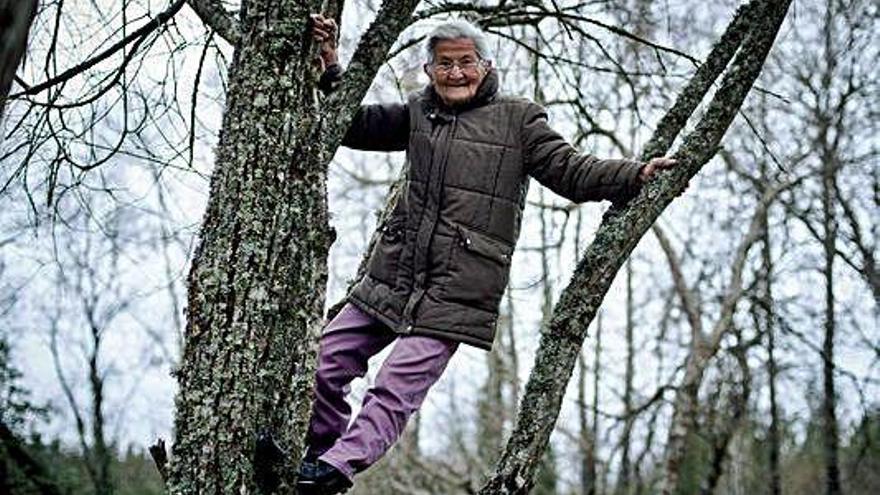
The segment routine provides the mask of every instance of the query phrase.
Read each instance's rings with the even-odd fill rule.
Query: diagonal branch
[[[321,140],[325,156],[332,156],[332,152],[339,146],[354,114],[350,109],[358,107],[380,67],[385,61],[391,47],[401,32],[413,22],[413,12],[420,0],[386,0],[382,5],[376,18],[363,35],[353,55],[342,84],[328,97],[326,115],[339,116],[333,119],[326,119],[324,131],[326,137]]]
[[[160,13],[144,25],[132,32],[97,55],[77,65],[46,81],[29,87],[24,91],[10,95],[10,99],[28,95],[35,95],[49,88],[67,81],[80,74],[124,49],[130,43],[140,43],[149,35],[170,20],[185,4],[187,0],[176,0],[166,10]]]
[[[696,297],[685,281],[680,259],[676,253],[670,241],[661,227],[656,224],[651,228],[658,240],[662,250],[666,256],[673,279],[675,289],[681,301],[684,310],[687,316],[693,336],[694,346],[702,339],[703,335],[701,312],[698,306]]]
[[[187,2],[206,26],[214,31],[232,45],[236,45],[241,37],[240,25],[231,12],[226,11],[221,3],[217,0],[187,0]]]
[[[733,316],[738,302],[744,293],[743,278],[748,253],[752,246],[760,239],[763,234],[762,222],[764,216],[771,205],[781,193],[803,182],[805,175],[794,180],[778,184],[772,187],[768,187],[762,196],[751,219],[748,231],[736,250],[731,268],[731,279],[724,296],[718,318],[707,340],[708,345],[710,349],[717,349],[723,337],[731,325]]]

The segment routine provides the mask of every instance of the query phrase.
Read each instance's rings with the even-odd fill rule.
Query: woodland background
[[[718,340],[698,387],[676,494],[880,493],[880,275],[877,263],[880,222],[880,77],[880,6],[869,0],[794,1],[760,76],[714,157],[638,245],[609,292],[584,344],[532,494],[654,494],[664,475],[676,391],[701,342]],[[0,484],[16,493],[163,494],[162,480],[146,448],[160,437],[170,440],[187,305],[187,277],[205,210],[228,86],[232,47],[183,1],[41,1],[30,35],[30,48],[0,127],[0,410],[3,432]],[[499,2],[422,2],[372,83],[366,101],[397,101],[424,85],[422,39],[432,26],[451,17],[466,17],[488,30],[504,91],[533,98],[548,108],[553,126],[584,151],[603,156],[638,156],[655,125],[732,17],[738,2],[628,1]],[[551,310],[595,232],[607,204],[572,205],[533,182],[493,352],[462,348],[401,441],[382,462],[359,478],[353,494],[474,494],[501,453]],[[338,236],[330,251],[326,306],[340,301],[367,248],[379,212],[403,162],[403,155],[357,152],[341,147],[330,164],[327,185],[330,221]],[[381,4],[355,0],[344,3],[340,52],[344,66]],[[126,38],[126,48],[67,77],[64,72]],[[22,93],[47,79],[57,83],[31,95]],[[735,301],[730,319],[719,318],[731,298]],[[158,23],[156,16],[177,6],[171,17]],[[369,379],[354,388],[356,404]],[[158,25],[142,36],[133,36],[153,21]],[[730,282],[740,272],[741,288]]]

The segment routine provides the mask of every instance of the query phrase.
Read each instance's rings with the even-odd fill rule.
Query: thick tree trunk
[[[241,33],[229,71],[229,90],[207,208],[189,278],[186,334],[181,364],[176,373],[180,387],[176,403],[175,440],[168,468],[168,486],[170,493],[254,493],[253,452],[256,434],[268,428],[288,451],[289,460],[280,471],[283,492],[289,489],[300,453],[311,406],[315,346],[321,325],[327,275],[326,260],[334,235],[328,224],[326,193],[326,167],[360,101],[392,42],[409,21],[416,2],[409,0],[387,0],[353,56],[345,84],[329,98],[321,102],[315,87],[314,50],[308,30],[308,14],[321,10],[321,2],[248,1],[236,30]],[[332,114],[334,119],[322,120],[324,114]]]
[[[313,77],[299,78],[312,72],[306,46],[299,45],[306,30],[307,7],[284,1],[277,9],[253,4],[253,24],[237,48],[229,72],[229,89],[209,201],[189,278],[186,337],[178,378],[180,389],[176,404],[175,439],[169,470],[169,488],[172,493],[253,492],[251,460],[256,432],[270,427],[293,452],[298,452],[311,402],[314,343],[322,321],[327,253],[333,237],[328,224],[325,186],[327,157],[319,153],[317,127],[319,115]],[[265,19],[255,18],[262,6]]]
[[[674,139],[741,43],[742,48],[703,117],[691,134],[686,137],[676,157],[683,162],[675,171],[643,188],[638,197],[616,215],[606,218],[556,306],[549,330],[543,334],[516,426],[493,475],[481,489],[482,494],[527,493],[533,482],[534,472],[557,418],[563,395],[587,329],[615,275],[636,244],[668,204],[686,187],[687,183],[714,154],[719,143],[759,73],[787,11],[790,1],[759,1],[741,9],[733,23],[661,123],[645,150],[643,158],[665,154]]]

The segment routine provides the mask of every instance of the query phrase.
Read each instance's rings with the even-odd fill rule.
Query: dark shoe
[[[301,464],[297,486],[297,491],[298,495],[334,495],[344,493],[354,484],[341,472],[331,465],[319,460],[313,463],[305,461]]]
[[[280,468],[287,459],[286,452],[277,444],[270,430],[261,430],[258,434],[255,442],[254,453],[254,476],[256,484],[262,493],[272,493],[277,489],[281,482],[278,472],[278,468]]]

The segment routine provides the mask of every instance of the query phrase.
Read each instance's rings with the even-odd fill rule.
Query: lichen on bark
[[[328,219],[326,191],[327,165],[344,131],[392,43],[409,22],[416,2],[409,0],[386,1],[353,61],[358,77],[345,82],[335,100],[322,100],[315,87],[317,76],[312,59],[316,53],[308,31],[308,15],[321,9],[319,2],[253,0],[239,18],[234,55],[229,70],[228,92],[207,207],[188,280],[187,322],[181,364],[175,372],[179,383],[175,416],[175,437],[167,468],[167,486],[169,493],[256,493],[253,466],[254,445],[257,432],[268,428],[286,449],[290,461],[280,468],[281,492],[290,492],[311,407],[315,355],[324,307],[328,249],[334,238]]]

